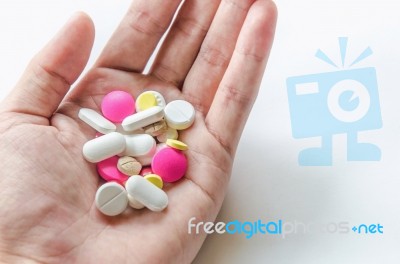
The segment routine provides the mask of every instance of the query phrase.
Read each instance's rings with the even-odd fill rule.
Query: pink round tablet
[[[140,175],[144,176],[149,174],[153,174],[152,168],[149,166],[145,167],[143,167],[140,173]]]
[[[185,174],[187,169],[187,160],[185,156],[181,151],[168,147],[166,147],[157,152],[153,158],[152,163],[152,169],[154,173],[158,175],[162,178],[164,182],[173,182],[177,181],[182,178]]]
[[[123,185],[128,179],[130,177],[122,173],[118,170],[117,165],[119,157],[118,156],[114,156],[112,157],[107,159],[99,162],[97,164],[97,170],[99,174],[102,178],[108,182],[113,181],[117,182]]]
[[[122,122],[126,117],[135,113],[136,112],[135,107],[135,103],[134,99],[132,95],[124,91],[112,91],[105,96],[102,101],[101,105],[101,109],[104,116],[109,120],[113,122],[118,123]]]

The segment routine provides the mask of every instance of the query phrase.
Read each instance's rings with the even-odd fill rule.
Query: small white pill
[[[135,209],[141,209],[145,207],[144,205],[139,202],[134,198],[130,195],[128,193],[128,196],[129,206]]]
[[[135,134],[131,135],[124,135],[125,145],[125,151],[119,155],[123,156],[140,157],[150,155],[154,152],[156,147],[156,143],[155,139],[151,136],[147,134]]]
[[[168,127],[167,131],[156,137],[159,142],[165,143],[167,140],[168,139],[178,139],[179,135],[177,130],[173,128],[169,127]]]
[[[112,132],[105,135],[96,138],[89,141],[84,144],[83,149],[83,155],[86,160],[93,163],[99,162],[106,159],[119,154],[125,150],[126,142],[124,136],[116,132]]]
[[[169,146],[165,143],[159,143],[158,145],[157,143],[156,149],[156,153],[165,148]]]
[[[142,164],[142,166],[147,166],[151,165],[152,160],[154,155],[155,155],[156,151],[156,147],[154,147],[150,152],[145,155],[140,156],[136,156],[137,161],[141,163],[139,164]]]
[[[79,118],[84,122],[93,128],[97,131],[103,134],[107,134],[116,131],[116,126],[111,122],[104,117],[99,113],[91,109],[87,108],[81,108],[78,114]]]
[[[188,102],[183,100],[176,100],[167,104],[167,105],[164,110],[165,116],[165,118],[169,127],[179,130],[187,129],[189,127],[193,124],[195,117],[195,110],[193,106]]]
[[[149,209],[153,211],[161,211],[167,207],[168,203],[168,197],[166,193],[162,190],[149,181],[144,178],[145,177],[135,175],[130,177],[126,183],[126,189],[129,195]]]
[[[104,214],[110,216],[114,216],[120,214],[127,208],[128,202],[128,197],[127,192],[122,186],[115,182],[108,182],[99,187],[96,193],[95,200],[96,207]]]
[[[155,107],[152,107],[132,115],[125,118],[122,123],[122,126],[125,131],[134,131],[154,123],[161,120],[164,116],[164,112],[162,107],[158,106],[153,106]]]

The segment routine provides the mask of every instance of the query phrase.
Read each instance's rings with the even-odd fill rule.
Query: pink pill
[[[102,178],[108,182],[113,181],[117,182],[123,185],[128,179],[130,177],[122,173],[118,170],[117,165],[119,157],[118,156],[114,156],[112,157],[107,159],[99,162],[97,164],[97,170],[99,174]]]
[[[162,178],[164,182],[173,182],[177,181],[182,178],[185,174],[187,169],[187,160],[185,156],[181,151],[168,147],[166,147],[157,152],[153,158],[152,163],[152,169],[154,173],[158,175]]]
[[[149,174],[153,174],[152,168],[149,166],[145,167],[143,167],[140,173],[140,175],[144,176]]]
[[[126,92],[122,91],[114,91],[107,94],[103,99],[101,105],[101,109],[104,116],[109,120],[113,122],[118,123],[122,122],[126,117],[131,115],[136,112],[135,107],[135,101],[132,95]]]

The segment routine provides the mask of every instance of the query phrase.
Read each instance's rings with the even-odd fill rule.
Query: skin
[[[176,0],[136,0],[94,65],[73,90],[66,94],[86,65],[93,44],[94,28],[89,17],[81,13],[74,15],[48,45],[33,58],[17,85],[0,107],[0,224],[0,260],[9,263],[189,263],[194,259],[206,237],[203,232],[198,235],[188,234],[188,220],[195,216],[197,221],[214,221],[224,199],[238,141],[258,91],[273,39],[276,20],[276,7],[270,0],[190,0],[185,2],[149,73],[142,74],[147,61],[170,22],[180,2]],[[181,133],[180,138],[191,147],[187,152],[189,168],[185,177],[178,182],[164,187],[170,199],[168,208],[161,213],[129,209],[117,217],[105,217],[94,206],[95,193],[101,182],[94,165],[85,161],[81,153],[83,144],[94,137],[95,131],[78,119],[78,111],[82,106],[100,111],[99,106],[104,95],[115,89],[128,91],[135,97],[147,88],[161,92],[168,101],[179,98],[192,102],[197,111],[195,123],[191,128]]]

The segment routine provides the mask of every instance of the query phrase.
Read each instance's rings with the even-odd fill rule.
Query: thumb
[[[32,59],[16,86],[4,101],[1,112],[13,112],[39,116],[49,118],[56,110],[70,87],[76,80],[84,69],[89,58],[94,39],[94,28],[93,23],[89,17],[83,13],[78,13],[73,16],[51,41]]]

